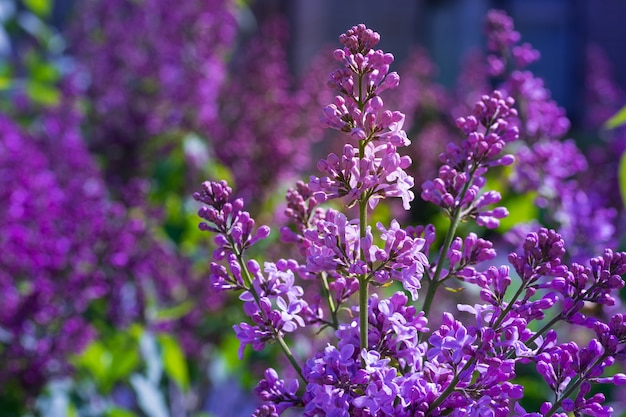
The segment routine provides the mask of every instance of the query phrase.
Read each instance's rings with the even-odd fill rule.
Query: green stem
[[[430,281],[426,297],[422,309],[422,310],[427,318],[437,289],[440,283],[440,276],[443,269],[444,262],[459,225],[462,219],[462,208],[460,205],[455,208],[454,214],[451,218],[451,224],[446,234],[435,272]],[[478,164],[469,170],[468,180],[465,184],[459,196],[458,200],[463,201],[464,197],[472,182],[474,173],[478,168]]]
[[[358,277],[359,283],[359,330],[360,347],[361,351],[368,348],[368,287],[369,283],[367,274],[363,274]],[[359,220],[360,238],[362,239],[366,236],[367,224],[367,203],[368,197],[364,193],[359,200]],[[358,74],[358,99],[357,103],[360,110],[363,111],[366,100],[363,99],[363,74]],[[359,163],[365,156],[365,147],[368,140],[359,140]],[[362,248],[360,248],[360,259],[365,262],[365,254]],[[364,360],[362,360],[362,366],[365,366]]]
[[[439,279],[441,274],[446,256],[461,220],[461,207],[457,207],[454,217],[451,220],[450,226],[445,237],[441,252],[437,263],[437,267],[434,274],[429,282],[427,293],[422,309],[426,318],[428,317],[433,300],[439,283]]]
[[[369,283],[367,274],[359,275],[359,312],[360,334],[360,347],[361,351],[368,348],[368,287]],[[360,238],[362,239],[366,236],[367,224],[367,198],[363,198],[359,200],[359,218]],[[365,141],[359,141],[359,161],[364,157],[365,149]],[[365,254],[362,248],[360,250],[360,257],[365,263]]]
[[[298,374],[302,381],[307,382],[300,367],[291,351],[281,335],[275,332],[276,340],[294,369]]]
[[[332,319],[332,326],[334,329],[338,329],[337,307],[334,302],[332,295],[330,292],[327,275],[325,273],[321,273],[322,289],[323,294],[326,298]]]

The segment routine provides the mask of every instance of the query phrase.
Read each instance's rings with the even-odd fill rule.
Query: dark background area
[[[483,44],[483,28],[486,11],[491,8],[503,9],[514,18],[516,28],[522,35],[522,40],[530,43],[541,52],[541,60],[531,67],[538,77],[542,77],[558,103],[565,107],[575,125],[583,105],[582,96],[584,85],[584,59],[585,47],[590,44],[598,45],[606,54],[613,67],[613,75],[620,86],[626,85],[626,0],[395,0],[391,1],[367,0],[257,0],[251,2],[251,9],[259,20],[276,13],[287,15],[291,29],[290,60],[295,75],[302,73],[314,55],[328,45],[337,46],[337,36],[353,25],[363,23],[382,34],[380,48],[395,55],[397,62],[401,61],[416,44],[426,47],[439,70],[438,82],[450,87],[455,80],[464,55],[473,48],[481,48]],[[53,15],[53,23],[61,29],[66,25],[76,0],[56,0]],[[254,21],[253,16],[242,16],[243,25]]]

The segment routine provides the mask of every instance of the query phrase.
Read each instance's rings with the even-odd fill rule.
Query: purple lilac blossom
[[[318,163],[318,169],[328,175],[323,177],[311,176],[309,184],[317,200],[321,202],[346,196],[348,207],[359,201],[367,201],[371,209],[382,199],[388,197],[400,197],[406,210],[414,197],[412,190],[413,178],[404,171],[411,163],[410,157],[398,155],[397,148],[410,144],[403,127],[405,115],[397,111],[385,110],[383,101],[379,94],[398,85],[400,77],[394,72],[389,73],[389,68],[394,59],[393,55],[372,48],[379,42],[379,35],[362,25],[354,27],[340,37],[340,41],[345,47],[334,52],[335,59],[344,66],[331,73],[329,86],[339,92],[332,103],[325,108],[323,120],[328,127],[350,134],[354,144],[345,144],[341,157],[333,153]]]
[[[496,90],[491,96],[485,95],[476,105],[472,116],[457,118],[457,125],[468,138],[459,145],[449,143],[445,152],[440,155],[440,160],[444,163],[439,170],[439,177],[433,180],[427,180],[422,185],[422,198],[439,206],[451,217],[458,211],[462,219],[473,218],[479,225],[494,228],[499,225],[499,219],[508,216],[508,211],[503,207],[498,207],[492,210],[486,210],[486,206],[499,202],[501,198],[497,191],[489,191],[479,194],[485,183],[484,174],[488,168],[500,165],[510,165],[513,161],[512,155],[500,155],[505,145],[518,137],[517,127],[511,125],[510,120],[515,118],[518,112],[512,107],[513,99],[505,98]]]
[[[228,262],[228,269],[216,262],[211,263],[211,283],[217,291],[236,290],[241,292],[239,297],[244,303],[244,311],[254,325],[245,322],[234,326],[235,332],[241,343],[238,357],[242,358],[245,347],[249,344],[256,350],[262,350],[266,342],[281,340],[284,334],[305,326],[305,317],[313,315],[303,297],[303,288],[294,285],[294,272],[299,269],[297,262],[290,260],[281,260],[275,263],[265,263],[264,272],[255,260],[244,261],[243,255],[250,247],[269,236],[270,230],[268,226],[256,226],[249,213],[243,210],[245,204],[240,197],[231,202],[232,190],[225,181],[217,182],[205,181],[201,192],[194,193],[193,198],[203,204],[198,213],[205,221],[200,224],[200,230],[216,233],[215,242],[217,246],[212,257],[217,261],[224,260]]]
[[[601,126],[623,106],[626,98],[626,91],[614,81],[613,69],[609,60],[605,53],[599,45],[591,44],[586,47],[585,52],[585,124],[590,128],[595,130]]]

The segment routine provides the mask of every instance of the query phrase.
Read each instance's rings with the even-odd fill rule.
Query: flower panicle
[[[477,102],[472,114],[467,117],[457,118],[457,125],[468,138],[459,145],[453,143],[449,144],[445,152],[440,155],[440,159],[443,164],[439,170],[439,176],[433,180],[427,180],[422,185],[422,198],[439,206],[451,217],[459,210],[462,219],[473,219],[480,225],[492,229],[498,226],[500,220],[508,215],[506,207],[486,208],[501,201],[501,194],[496,191],[481,192],[486,182],[484,175],[490,167],[511,165],[514,160],[512,155],[502,153],[505,145],[517,139],[519,134],[514,122],[518,114],[513,105],[515,101],[496,90],[489,95],[485,95]]]

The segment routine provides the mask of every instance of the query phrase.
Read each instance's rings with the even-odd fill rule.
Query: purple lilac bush
[[[270,235],[270,227],[257,224],[225,181],[207,181],[193,197],[202,203],[200,229],[214,234],[216,247],[210,267],[213,289],[238,293],[249,321],[233,326],[243,353],[248,345],[259,351],[270,343],[279,345],[297,377],[286,379],[269,367],[254,390],[263,402],[254,416],[276,416],[297,407],[307,416],[559,416],[576,415],[609,416],[613,413],[603,394],[592,391],[596,384],[623,385],[626,377],[611,366],[625,355],[626,325],[622,312],[603,319],[585,315],[585,304],[613,305],[626,271],[626,254],[607,249],[578,262],[567,263],[568,244],[557,231],[541,227],[527,234],[520,248],[508,256],[509,265],[501,265],[493,243],[474,234],[458,235],[460,222],[475,223],[479,228],[494,229],[508,214],[497,191],[486,189],[486,174],[495,167],[511,165],[515,158],[504,149],[528,134],[532,113],[521,114],[509,92],[496,90],[481,96],[469,113],[455,121],[465,140],[447,145],[436,177],[422,183],[421,198],[437,206],[449,218],[449,227],[437,231],[431,224],[403,227],[396,221],[371,225],[368,220],[381,201],[396,197],[407,211],[415,198],[413,178],[406,173],[412,161],[399,150],[411,143],[403,129],[404,114],[386,107],[381,94],[400,85],[398,73],[389,71],[393,56],[375,48],[380,35],[361,24],[339,36],[343,47],[333,53],[340,67],[331,73],[330,82],[337,96],[324,110],[325,125],[344,133],[345,144],[340,154],[332,153],[317,164],[321,174],[289,191],[287,214],[293,225],[280,231],[283,239],[298,246],[303,258],[260,263],[247,255],[250,248]],[[515,377],[520,366],[532,366],[552,393],[537,410],[525,410],[520,403],[526,393]],[[461,304],[435,321],[430,316],[435,294],[454,282],[479,294],[472,304]],[[327,346],[310,357],[301,357],[290,349],[291,335],[310,328],[331,330]],[[566,340],[553,329],[557,322],[588,329],[593,336],[584,342]],[[495,39],[504,44],[518,40],[501,14],[496,18],[505,30]],[[337,200],[346,208],[354,207],[358,214],[353,218],[346,212],[321,206],[329,200]],[[316,286],[323,302],[317,305],[305,301],[303,285],[310,291]],[[536,54],[524,45],[516,54],[526,63]],[[538,125],[561,129],[563,123],[542,123]],[[561,120],[560,111],[548,103],[544,108],[553,108],[556,120]],[[490,61],[495,71],[501,67],[497,56]]]
[[[102,173],[86,146],[81,131],[82,114],[77,105],[77,93],[69,83],[63,87],[63,98],[58,107],[44,111],[27,127],[19,125],[4,115],[0,115],[0,195],[6,203],[0,209],[0,307],[0,384],[3,388],[3,401],[12,396],[28,407],[48,381],[71,374],[72,368],[70,358],[79,353],[95,338],[102,327],[124,328],[135,322],[154,327],[164,325],[150,317],[149,306],[169,307],[197,291],[192,278],[189,260],[182,257],[168,241],[157,237],[152,221],[142,205],[129,207],[110,198]],[[185,331],[183,318],[180,323],[168,323],[179,333],[184,345],[197,346]]]

